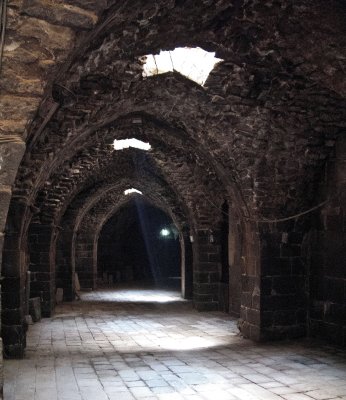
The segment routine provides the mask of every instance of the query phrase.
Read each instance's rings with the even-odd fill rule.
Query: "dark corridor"
[[[98,243],[98,278],[103,282],[111,283],[130,282],[145,282],[176,287],[180,287],[181,271],[181,260],[179,234],[171,218],[161,210],[150,205],[137,197],[132,200],[109,219],[101,231]]]

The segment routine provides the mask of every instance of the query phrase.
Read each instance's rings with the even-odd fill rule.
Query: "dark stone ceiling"
[[[12,116],[26,123],[27,148],[15,182],[14,197],[34,209],[36,221],[59,224],[59,220],[72,202],[84,202],[104,189],[106,195],[98,200],[108,204],[116,201],[107,199],[107,188],[113,186],[122,191],[130,185],[143,190],[169,210],[176,210],[178,218],[200,226],[216,224],[220,216],[218,211],[225,198],[230,198],[243,215],[253,218],[273,218],[286,216],[313,204],[322,168],[338,136],[345,128],[345,11],[343,3],[305,0],[298,3],[286,0],[250,1],[180,1],[166,0],[151,2],[136,0],[119,2],[105,1],[77,1],[43,2],[38,0],[10,1],[8,46],[19,45],[15,58],[5,51],[3,89],[8,97],[3,113],[9,127]],[[204,88],[175,72],[143,79],[140,56],[182,46],[201,47],[223,59],[211,73]],[[132,137],[151,142],[152,150],[146,154],[137,150],[112,151],[112,140]],[[21,81],[21,95],[14,94],[16,81]],[[133,124],[133,118],[142,118],[142,124]],[[18,56],[24,64],[12,64]],[[38,112],[29,98],[39,103]]]

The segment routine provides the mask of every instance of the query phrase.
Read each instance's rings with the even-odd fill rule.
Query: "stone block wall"
[[[2,338],[4,342],[4,357],[19,358],[23,357],[26,344],[26,338],[25,336],[26,328],[24,320],[24,310],[25,292],[23,283],[24,281],[24,277],[12,276],[14,277],[7,277],[3,280],[2,287],[2,324],[1,328]]]
[[[239,328],[243,336],[256,341],[260,339],[260,324],[261,320],[260,309],[261,284],[260,277],[260,258],[259,235],[256,226],[249,225],[243,228],[244,248],[242,249],[241,256],[241,288],[240,311]]]
[[[82,232],[77,235],[75,249],[75,271],[78,275],[79,281],[81,288],[94,289],[96,288],[97,276],[96,265],[94,265],[94,258],[93,254],[94,250],[94,230],[92,233]]]
[[[229,263],[229,306],[228,310],[231,315],[237,318],[241,317],[240,316],[241,299],[242,287],[242,265],[243,261],[242,257],[243,253],[243,235],[240,222],[230,216],[229,221],[229,235],[228,239]]]
[[[139,171],[147,171],[137,182],[148,181],[147,192],[154,193],[154,202],[172,198],[176,207],[195,218],[199,227],[194,245],[194,302],[199,310],[217,310],[226,291],[220,291],[220,245],[215,234],[212,242],[208,230],[214,223],[228,185],[238,187],[244,201],[255,214],[281,216],[288,209],[297,209],[311,200],[314,182],[340,128],[345,126],[345,97],[344,70],[340,62],[344,51],[343,42],[344,22],[340,2],[333,2],[330,18],[325,18],[326,9],[322,1],[298,3],[269,1],[262,8],[257,1],[240,4],[193,2],[187,11],[185,2],[158,3],[153,18],[141,17],[152,14],[152,4],[138,1],[115,4],[102,16],[103,23],[88,36],[101,14],[113,2],[28,0],[8,2],[8,23],[0,88],[0,250],[8,206],[12,192],[38,213],[37,220],[46,225],[79,192],[128,178],[131,183]],[[242,334],[256,340],[301,336],[310,326],[310,333],[345,345],[345,196],[343,192],[345,177],[345,143],[338,142],[334,156],[328,161],[318,201],[338,194],[317,214],[310,235],[304,227],[280,225],[232,232],[238,238],[231,267],[229,302],[232,314],[240,315]],[[54,234],[49,227],[32,225],[30,264],[26,247],[26,226],[31,222],[28,210],[6,230],[3,259],[2,330],[6,356],[22,356],[25,345],[25,281],[28,268],[33,271],[32,294],[42,296],[45,316],[51,315],[54,299]],[[200,88],[175,72],[144,80],[138,56],[164,48],[173,48],[181,44],[206,47],[226,61],[217,65],[205,88]],[[113,156],[110,148],[112,140],[134,134],[133,114],[141,119],[147,116],[144,135],[154,146],[147,160],[133,155],[132,162]],[[94,236],[85,231],[76,246],[77,265],[82,287],[93,287],[96,281]],[[69,287],[74,268],[67,252],[63,256],[60,279]],[[307,262],[302,247],[307,240],[309,244]],[[29,145],[17,175],[25,148],[25,141]],[[144,131],[138,128],[138,139]],[[287,198],[292,205],[286,209]],[[70,96],[75,104],[68,105]]]
[[[200,229],[196,233],[196,241],[193,245],[194,249],[194,260],[193,283],[193,299],[196,309],[200,311],[210,311],[219,309],[219,290],[221,263],[221,259],[220,244],[218,240],[218,232]]]
[[[29,244],[30,260],[29,269],[31,274],[30,297],[41,297],[42,317],[50,317],[54,311],[55,303],[55,246],[51,244],[54,237],[54,229],[50,226],[45,226],[41,224],[31,224],[29,232]]]
[[[181,278],[182,284],[182,296],[187,299],[192,299],[193,293],[193,254],[192,245],[190,237],[190,234],[188,230],[184,230],[181,235],[181,242],[182,274]]]
[[[23,356],[26,343],[25,333],[26,327],[24,317],[25,313],[26,273],[27,264],[26,249],[26,245],[20,242],[21,223],[23,207],[20,203],[13,203],[10,208],[6,228],[6,235],[3,246],[2,261],[2,268],[1,272],[3,277],[1,299],[1,309],[2,321],[1,332],[4,345],[4,353],[5,357],[19,358]]]
[[[63,288],[63,295],[65,301],[70,301],[74,300],[74,272],[72,269],[72,262],[71,257],[73,230],[72,232],[71,227],[66,226],[64,230],[60,232],[57,239],[56,256],[56,288]]]
[[[291,338],[303,336],[306,334],[306,308],[307,304],[306,289],[306,265],[302,249],[303,231],[302,233],[293,221],[289,223],[280,224],[271,231],[269,229],[262,234],[261,275],[261,328],[262,326],[261,338],[265,340]]]
[[[345,188],[346,176],[346,138],[341,135],[336,143],[335,150],[327,163],[322,179],[320,201],[330,199],[327,204],[314,215],[312,231],[309,236],[309,246],[310,292],[309,327],[310,335],[324,339],[342,346],[346,346],[346,192]]]
[[[7,20],[0,83],[0,255],[1,274],[4,278],[2,286],[2,325],[1,332],[4,343],[4,355],[10,357],[20,357],[24,355],[26,327],[24,321],[26,272],[28,268],[26,244],[21,244],[22,229],[17,227],[31,219],[26,215],[15,221],[16,226],[12,226],[14,214],[19,214],[21,206],[17,204],[7,213],[14,183],[29,135],[27,129],[31,120],[36,113],[47,82],[55,65],[63,61],[74,46],[75,30],[90,28],[97,22],[97,15],[90,11],[86,13],[81,8],[62,5],[53,11],[54,5],[48,5],[49,10],[47,14],[47,3],[39,1],[8,1],[6,5]],[[20,195],[28,194],[28,189],[34,189],[33,180],[23,179],[24,187]],[[4,227],[6,219],[12,222],[6,229],[6,240],[4,240]],[[41,282],[47,282],[48,277],[40,276]],[[24,173],[36,170],[30,166]],[[33,288],[39,284],[34,280]],[[3,354],[0,348],[0,359]]]

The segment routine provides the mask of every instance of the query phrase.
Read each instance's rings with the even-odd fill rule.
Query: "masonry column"
[[[97,273],[94,263],[94,233],[95,235],[94,229],[92,232],[88,232],[84,231],[78,233],[76,237],[75,252],[75,270],[78,275],[81,288],[88,289],[96,289]]]
[[[6,357],[15,358],[20,358],[24,356],[24,351],[26,344],[26,328],[24,316],[25,316],[25,285],[27,265],[26,254],[26,249],[21,247],[21,234],[22,222],[26,207],[24,203],[12,202],[9,211],[3,250],[2,265],[2,274],[3,278],[2,285],[2,325],[1,330],[4,343],[4,353]]]
[[[192,245],[189,230],[185,228],[181,234],[181,261],[182,265],[181,278],[182,297],[186,299],[192,299],[193,293],[193,262]]]
[[[63,230],[60,231],[57,239],[56,248],[56,287],[63,288],[64,301],[73,301],[75,296],[74,293],[74,271],[72,267],[72,248],[73,230],[68,225],[64,225]]]
[[[281,223],[275,226],[261,226],[261,340],[268,340],[301,337],[306,334],[307,299],[306,294],[306,265],[302,251],[302,243],[304,232],[295,221],[290,221],[286,223]]]
[[[346,136],[341,132],[333,152],[327,161],[320,185],[320,193],[315,202],[323,202],[327,199],[330,199],[326,204],[311,215],[312,221],[312,229],[308,237],[309,247],[308,267],[310,300],[309,319],[309,334],[342,346],[346,346],[346,270],[345,266],[346,252]]]
[[[30,261],[31,281],[31,290],[30,297],[41,297],[42,317],[50,317],[53,313],[55,305],[55,245],[54,241],[55,231],[51,225],[45,225],[38,223],[34,223],[30,225],[29,234]]]
[[[193,274],[193,299],[196,309],[200,311],[210,311],[219,309],[219,289],[221,260],[221,250],[218,236],[218,232],[207,229],[200,229],[196,231],[196,240],[193,244],[194,269]]]
[[[239,328],[243,336],[256,341],[260,340],[261,322],[261,289],[260,266],[260,253],[259,234],[256,224],[243,224],[242,228],[243,242],[241,260],[241,298],[240,311]]]
[[[6,124],[3,124],[0,137],[0,266],[2,276],[8,275],[8,279],[3,281],[0,289],[2,298],[5,292],[5,301],[2,300],[2,320],[0,344],[0,365],[2,365],[2,340],[6,341],[6,354],[15,357],[21,357],[24,351],[25,343],[24,322],[21,307],[23,299],[20,288],[20,271],[19,266],[20,261],[19,250],[14,252],[14,248],[8,241],[8,245],[13,251],[5,257],[3,257],[3,249],[5,245],[4,230],[12,192],[12,186],[16,176],[19,164],[25,151],[25,143],[20,137],[14,136],[10,131],[6,132]],[[2,373],[0,376],[0,389],[2,392],[3,380]],[[12,291],[14,299],[11,304],[10,294]],[[14,261],[16,267],[12,268],[12,261]],[[16,310],[13,315],[9,309]],[[3,310],[6,306],[6,311]],[[5,131],[8,135],[4,134]]]

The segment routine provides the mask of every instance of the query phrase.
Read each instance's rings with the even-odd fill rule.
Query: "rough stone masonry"
[[[1,290],[2,312],[1,332],[5,357],[23,357],[26,343],[25,312],[27,297],[40,297],[44,318],[54,313],[56,282],[63,285],[66,301],[73,298],[74,273],[82,262],[90,273],[91,286],[96,285],[97,243],[102,227],[126,202],[122,192],[131,185],[145,193],[147,201],[166,212],[174,221],[180,232],[184,286],[198,310],[225,310],[225,293],[221,297],[222,270],[229,270],[229,280],[226,284],[228,311],[237,316],[242,335],[257,341],[308,336],[316,336],[340,345],[346,345],[346,273],[345,202],[346,160],[345,124],[346,63],[345,6],[342,0],[321,1],[257,0],[186,0],[128,1],[98,0],[7,0],[6,19],[0,87],[0,237],[2,286]],[[200,47],[222,59],[211,72],[203,87],[175,71],[143,78],[143,56],[178,47]],[[112,149],[113,140],[132,137],[150,143],[153,149],[148,153],[135,149],[117,152]],[[228,237],[222,234],[223,204],[227,204]],[[26,272],[31,271],[30,294],[26,293]],[[228,260],[222,255],[226,247]]]

